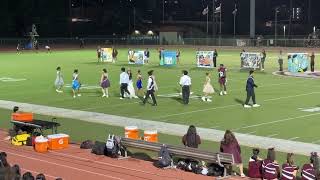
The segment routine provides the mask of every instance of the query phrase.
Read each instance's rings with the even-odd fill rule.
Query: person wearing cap
[[[188,75],[188,71],[184,70],[183,72],[183,76],[180,78],[180,82],[179,83],[182,88],[182,95],[183,103],[187,105],[189,103],[190,89],[191,83],[191,79]]]
[[[252,108],[253,107],[258,107],[261,105],[257,104],[256,103],[254,88],[255,88],[259,87],[254,83],[253,73],[255,72],[252,70],[250,70],[248,80],[247,78],[246,89],[247,95],[246,100],[244,106],[246,108],[250,108],[252,107],[248,104],[251,97],[253,102]]]

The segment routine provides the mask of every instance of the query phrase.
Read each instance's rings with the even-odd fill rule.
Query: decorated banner
[[[102,61],[107,62],[112,62],[112,48],[102,48],[101,55]]]
[[[308,59],[309,57],[307,53],[288,53],[288,71],[291,72],[295,73],[296,72],[306,72],[308,68],[309,64],[309,60]]]
[[[208,68],[213,68],[213,56],[214,52],[212,51],[197,51],[196,54],[197,63],[197,67]]]
[[[176,65],[176,55],[177,55],[176,51],[162,51],[161,57],[160,64],[161,65],[167,66]]]
[[[256,70],[257,69],[261,69],[261,57],[262,59],[261,53],[244,52],[242,52],[240,57],[241,61],[241,68],[246,69],[252,69]]]
[[[129,64],[141,64],[143,65],[145,60],[144,51],[139,50],[137,51],[129,52],[128,56],[128,60]]]

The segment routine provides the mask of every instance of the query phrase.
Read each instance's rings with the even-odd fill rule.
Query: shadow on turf
[[[245,102],[243,100],[236,98],[234,99],[236,103],[243,105]]]

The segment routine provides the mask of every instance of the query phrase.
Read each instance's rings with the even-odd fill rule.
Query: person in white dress
[[[208,97],[209,94],[213,94],[215,92],[213,86],[212,87],[211,82],[210,73],[206,73],[206,77],[205,82],[203,87],[203,91],[204,95],[201,99],[204,101],[211,102],[213,101]]]
[[[62,90],[62,88],[64,84],[63,78],[61,70],[61,67],[57,67],[56,70],[57,70],[55,83],[56,91],[56,92],[60,93],[64,92]]]
[[[136,96],[133,82],[132,77],[132,73],[130,69],[129,70],[128,68],[127,73],[129,77],[128,90],[130,94],[125,93],[124,97],[125,95],[125,97],[134,98],[138,98],[138,96]]]

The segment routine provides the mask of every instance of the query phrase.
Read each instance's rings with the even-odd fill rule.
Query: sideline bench
[[[170,145],[166,145],[171,155],[175,155],[181,157],[187,158],[204,161],[210,163],[214,163],[219,165],[224,168],[224,176],[226,176],[226,165],[230,165],[234,164],[234,159],[232,154],[216,152],[211,152],[194,148],[185,147]],[[159,143],[149,142],[141,140],[138,140],[126,138],[121,138],[121,145],[126,148],[125,149],[125,155],[123,156],[127,157],[127,147],[159,152],[163,144]]]
[[[56,118],[53,118],[52,121],[36,120],[35,118],[33,121],[29,122],[24,122],[12,120],[10,121],[13,125],[15,127],[13,128],[15,131],[19,131],[17,130],[21,129],[28,132],[28,133],[39,132],[42,134],[43,134],[43,130],[50,129],[52,130],[52,133],[57,133],[57,129],[59,125],[60,127],[60,123],[55,122]]]

